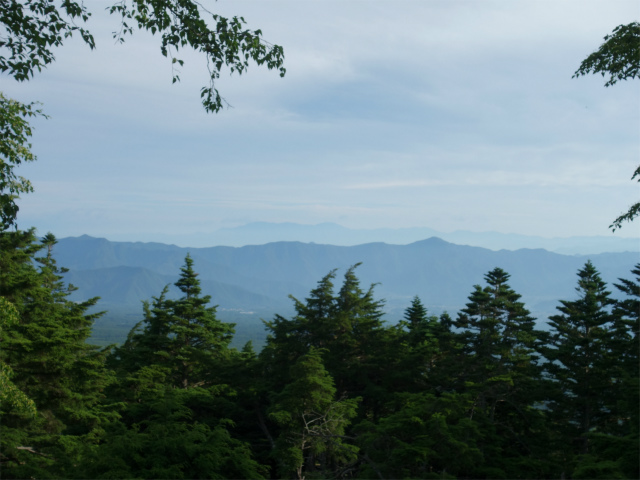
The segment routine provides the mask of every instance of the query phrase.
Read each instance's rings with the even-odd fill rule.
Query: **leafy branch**
[[[618,25],[611,34],[604,37],[605,42],[582,62],[579,68],[574,74],[572,79],[592,73],[600,73],[604,78],[608,73],[609,77],[605,84],[605,88],[613,85],[620,80],[626,80],[640,77],[640,22],[633,22],[627,25]],[[609,227],[614,232],[622,226],[622,222],[634,220],[640,213],[640,201],[631,206],[627,212],[617,217]],[[631,177],[632,181],[637,175],[640,182],[640,165]]]
[[[124,42],[126,34],[132,34],[134,26],[139,29],[161,34],[161,54],[171,59],[172,65],[184,66],[184,61],[173,53],[187,46],[205,55],[209,74],[209,85],[201,89],[202,104],[207,112],[217,112],[228,104],[220,94],[215,84],[224,66],[229,68],[230,73],[244,74],[251,60],[260,65],[266,65],[268,69],[277,69],[283,78],[287,70],[283,67],[284,52],[281,46],[271,44],[263,40],[261,30],[250,30],[243,28],[246,23],[243,17],[226,18],[209,12],[200,3],[190,0],[134,0],[130,2],[124,0],[109,8],[111,14],[118,13],[121,17],[121,29],[113,35],[118,42]],[[174,83],[181,80],[175,67],[172,79]],[[210,16],[214,26],[209,26],[202,14]]]

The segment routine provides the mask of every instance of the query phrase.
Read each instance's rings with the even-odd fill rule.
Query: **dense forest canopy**
[[[16,175],[14,167],[31,160],[29,118],[40,113],[38,108],[1,97],[0,102],[0,211],[3,219],[0,229],[0,465],[5,478],[638,478],[638,371],[640,299],[640,263],[614,286],[625,298],[616,300],[591,261],[577,272],[576,296],[561,301],[547,331],[538,330],[519,293],[510,288],[510,274],[497,266],[485,274],[484,283],[471,286],[466,307],[454,315],[433,316],[417,296],[407,308],[403,319],[393,326],[381,321],[384,301],[376,297],[375,286],[361,286],[354,264],[338,283],[336,270],[327,273],[305,299],[291,298],[296,313],[289,318],[279,315],[264,323],[269,335],[265,347],[257,353],[249,342],[240,350],[229,347],[235,326],[220,321],[208,295],[203,293],[193,260],[187,256],[175,286],[182,292],[179,299],[167,299],[166,288],[143,305],[144,320],[133,328],[124,344],[101,349],[87,343],[97,313],[89,313],[99,298],[74,303],[68,296],[77,288],[64,281],[65,268],[56,263],[54,234],[38,238],[33,231],[16,228],[18,194],[30,192],[29,181]],[[189,45],[209,60],[211,84],[201,90],[204,108],[216,112],[224,105],[214,83],[223,67],[242,74],[251,60],[284,73],[281,48],[263,42],[260,31],[243,30],[244,19],[210,15],[214,28],[202,19],[203,6],[191,0],[138,0],[117,3],[111,11],[121,16],[120,41],[137,28],[161,34],[161,53],[179,65],[178,49]],[[0,70],[23,82],[54,60],[53,50],[75,33],[93,48],[91,32],[73,23],[90,17],[83,4],[71,1],[11,0],[0,5]]]
[[[635,478],[638,474],[638,343],[640,304],[640,264],[632,272],[634,279],[622,279],[615,286],[625,297],[617,302],[590,261],[578,273],[575,298],[561,301],[545,332],[537,329],[531,315],[509,283],[510,275],[498,267],[486,273],[484,284],[472,286],[466,307],[456,315],[433,316],[416,296],[397,325],[381,321],[384,302],[375,296],[375,286],[361,287],[356,265],[346,271],[339,285],[336,270],[323,277],[305,299],[292,298],[296,312],[290,319],[279,315],[264,324],[269,334],[266,345],[258,354],[249,342],[240,350],[229,348],[235,325],[221,322],[202,291],[192,258],[187,256],[176,285],[183,294],[179,299],[166,299],[166,288],[143,306],[144,316],[122,345],[101,350],[86,343],[94,316],[86,313],[96,299],[80,304],[66,300],[71,291],[53,257],[56,240],[51,234],[39,241],[31,232],[5,232],[2,237],[0,289],[4,303],[3,330],[2,466],[7,478],[557,478]]]

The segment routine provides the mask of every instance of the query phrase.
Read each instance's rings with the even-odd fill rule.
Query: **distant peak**
[[[441,245],[450,244],[450,242],[448,242],[439,237],[435,236],[433,236],[426,239],[417,241],[409,245],[430,244],[437,244]]]

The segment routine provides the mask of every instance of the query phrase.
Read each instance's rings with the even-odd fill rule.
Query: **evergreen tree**
[[[111,391],[112,399],[126,403],[121,421],[109,425],[108,438],[87,464],[85,476],[103,478],[262,478],[264,470],[252,457],[248,445],[231,435],[234,423],[229,417],[237,408],[232,400],[235,392],[220,380],[228,376],[227,370],[234,355],[228,348],[233,334],[233,325],[220,322],[216,317],[216,307],[208,307],[210,296],[201,296],[200,283],[193,269],[193,261],[188,254],[176,285],[184,295],[178,300],[167,299],[167,288],[150,304],[144,303],[145,320],[132,329],[125,344],[114,351],[109,362],[118,375],[119,382]]]
[[[628,297],[616,302],[614,309],[615,316],[614,321],[615,334],[614,357],[619,360],[620,367],[629,379],[637,378],[640,352],[640,263],[633,268],[632,272],[635,276],[635,281],[619,278],[620,283],[613,285]],[[637,387],[634,392],[638,393]]]
[[[166,376],[164,383],[180,388],[218,383],[216,371],[218,364],[228,358],[230,344],[234,330],[232,324],[223,323],[216,318],[216,307],[209,307],[210,295],[201,296],[201,289],[197,274],[193,269],[193,261],[188,254],[179,279],[175,284],[183,294],[179,300],[167,299],[168,288],[165,288],[159,297],[153,299],[152,305],[145,301],[143,322],[135,327],[122,347],[116,349],[113,361],[120,371],[136,372],[145,367],[152,367]]]
[[[36,408],[34,402],[23,393],[10,379],[13,375],[13,371],[9,365],[0,360],[0,411],[13,411],[15,414],[27,417],[34,417],[36,414]],[[3,297],[0,297],[0,335],[2,335],[2,330],[17,323],[19,318],[18,311],[15,306]]]
[[[82,465],[80,478],[138,478],[187,479],[264,478],[264,468],[254,461],[247,444],[234,437],[231,433],[233,422],[220,416],[226,414],[223,403],[217,401],[224,392],[223,388],[207,387],[174,388],[164,385],[156,385],[154,389],[142,392],[137,403],[131,404],[123,414],[125,420],[136,419],[130,425],[127,421],[115,422],[108,426],[105,440]]]
[[[307,353],[311,347],[322,348],[327,348],[333,335],[331,327],[336,310],[333,281],[337,273],[333,270],[323,277],[318,283],[317,287],[311,291],[309,297],[303,303],[291,295],[297,315],[290,320],[278,314],[272,321],[265,322],[265,326],[268,332],[266,344],[260,355],[262,365],[265,369],[265,378],[269,379],[268,390],[279,391],[289,382],[289,368],[300,358]]]
[[[615,284],[616,288],[625,294],[626,298],[615,302],[610,335],[606,349],[607,358],[602,360],[603,367],[611,378],[610,393],[604,397],[603,409],[606,416],[598,426],[587,434],[589,445],[588,453],[579,455],[576,467],[572,474],[573,478],[640,478],[639,441],[639,432],[640,418],[638,408],[640,404],[639,369],[639,358],[640,276],[640,264],[631,271],[636,277],[635,281],[623,279]]]
[[[79,303],[70,301],[67,297],[75,288],[64,283],[62,275],[66,270],[58,268],[51,252],[56,242],[54,235],[47,234],[41,243],[37,243],[33,232],[5,232],[0,233],[0,263],[2,267],[0,277],[0,294],[14,305],[18,316],[17,321],[3,332],[2,362],[12,370],[12,382],[23,394],[34,402],[37,412],[35,417],[27,417],[3,405],[1,431],[3,475],[14,477],[71,477],[74,472],[74,467],[101,437],[104,425],[116,416],[110,407],[103,402],[103,390],[112,380],[112,374],[105,367],[105,352],[87,344],[93,322],[100,314],[88,314],[86,310],[95,305],[96,299]],[[43,247],[46,251],[46,256],[34,258]]]
[[[277,391],[289,382],[289,367],[312,347],[326,349],[323,359],[325,367],[333,379],[339,395],[351,398],[359,396],[367,397],[371,402],[380,403],[381,383],[388,365],[389,330],[385,329],[381,319],[383,302],[373,298],[374,284],[366,292],[361,289],[354,270],[359,265],[355,265],[345,272],[343,285],[336,295],[333,284],[335,271],[331,272],[322,279],[304,303],[294,298],[297,315],[291,320],[278,316],[266,325],[269,332],[266,345],[261,356],[273,382],[270,388]],[[374,408],[365,401],[362,406]]]
[[[549,345],[542,349],[547,361],[544,366],[547,374],[554,382],[555,393],[549,404],[559,437],[558,449],[561,453],[564,473],[571,473],[578,455],[588,455],[591,449],[590,432],[606,430],[611,418],[608,406],[608,400],[614,392],[612,388],[615,373],[612,369],[611,351],[615,318],[611,311],[614,304],[606,285],[590,260],[578,273],[578,298],[572,301],[562,300],[557,308],[560,313],[549,318],[550,332]]]
[[[541,475],[548,469],[543,460],[541,435],[544,431],[544,418],[537,403],[542,400],[540,393],[540,370],[538,366],[538,356],[535,350],[541,334],[535,330],[535,321],[520,300],[521,296],[508,285],[509,275],[498,267],[485,274],[486,288],[476,285],[465,308],[459,314],[455,324],[459,331],[457,341],[459,353],[457,388],[459,392],[472,394],[476,400],[468,416],[478,422],[486,440],[481,445],[485,460],[484,465],[479,465],[474,475],[491,477],[500,476],[519,478],[523,473]],[[449,366],[447,371],[453,371],[455,367]]]
[[[406,310],[404,317],[397,325],[398,336],[396,340],[400,349],[397,353],[398,361],[393,369],[394,373],[392,377],[395,381],[393,391],[419,392],[432,391],[437,388],[442,389],[446,383],[446,379],[442,377],[442,363],[444,353],[440,346],[440,341],[447,342],[447,336],[451,333],[446,322],[447,316],[443,316],[440,320],[435,316],[429,316],[427,310],[416,295]]]
[[[608,409],[615,414],[615,418],[611,423],[609,432],[623,436],[634,435],[637,447],[638,437],[638,428],[640,424],[638,406],[640,402],[639,370],[640,364],[640,263],[631,270],[636,280],[619,279],[619,283],[613,284],[617,289],[626,295],[626,298],[616,302],[614,309],[613,344],[611,348],[611,356],[617,376],[614,386],[617,391],[614,395],[615,401]],[[635,474],[639,464],[637,460],[638,448],[629,448],[629,452],[635,452]]]
[[[477,423],[468,417],[468,412],[473,406],[473,398],[468,394],[448,393],[437,395],[425,392],[419,393],[398,393],[393,400],[392,412],[382,417],[376,422],[365,420],[356,427],[363,460],[359,478],[449,478],[464,477],[477,471],[477,466],[483,464],[483,455],[478,446],[483,439]]]
[[[404,319],[399,322],[399,325],[406,329],[407,333],[407,340],[410,347],[414,347],[420,345],[426,340],[430,340],[434,338],[433,331],[433,327],[438,318],[434,317],[428,317],[428,311],[417,296],[412,299],[411,305],[405,311]]]
[[[342,478],[356,460],[357,448],[344,441],[345,429],[355,415],[358,399],[344,399],[339,401],[335,399],[336,390],[331,377],[324,368],[320,351],[311,346],[309,353],[301,357],[291,369],[291,375],[294,380],[279,393],[274,396],[269,416],[281,428],[273,453],[279,460],[282,479],[294,474],[300,480],[307,478]]]
[[[332,381],[336,397],[344,401],[362,398],[358,408],[358,418],[370,417],[375,419],[384,412],[385,405],[392,394],[388,389],[395,383],[391,376],[398,374],[394,370],[399,360],[395,329],[385,328],[382,322],[382,302],[373,298],[374,285],[365,291],[361,289],[355,273],[356,264],[345,272],[343,284],[338,292],[334,291],[335,270],[321,279],[304,303],[294,298],[297,315],[290,320],[278,315],[273,321],[266,323],[269,333],[267,343],[260,356],[260,360],[266,380],[262,386],[260,405],[257,409],[258,421],[266,438],[273,440],[282,437],[278,434],[285,426],[275,421],[276,417],[266,417],[262,414],[270,403],[270,392],[280,392],[297,380],[296,373],[292,367],[314,349],[322,350],[322,363]],[[347,436],[351,433],[348,427]]]

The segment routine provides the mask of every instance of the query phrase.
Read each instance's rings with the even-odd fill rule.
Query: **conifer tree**
[[[640,420],[638,408],[640,404],[639,369],[639,357],[640,277],[640,264],[631,271],[636,277],[635,281],[624,279],[613,285],[627,297],[615,302],[610,333],[604,353],[608,357],[602,359],[602,373],[610,377],[609,394],[604,396],[603,403],[604,416],[598,426],[587,433],[588,451],[578,456],[577,465],[572,474],[573,478],[640,478],[639,441],[639,432]]]
[[[184,295],[177,300],[167,299],[168,287],[150,304],[144,303],[145,319],[131,331],[124,345],[116,349],[110,359],[110,364],[117,373],[119,382],[111,391],[112,400],[126,403],[121,420],[110,425],[108,439],[88,462],[86,476],[100,478],[262,478],[265,469],[254,461],[247,445],[232,435],[233,423],[229,417],[236,408],[231,400],[235,392],[219,381],[225,376],[232,353],[228,348],[233,334],[233,325],[221,322],[216,317],[216,307],[208,307],[210,296],[201,296],[200,283],[193,269],[193,261],[188,254],[176,285]]]
[[[264,322],[268,332],[266,344],[260,355],[266,373],[265,377],[270,380],[269,389],[278,391],[289,382],[289,368],[300,358],[307,353],[311,347],[322,348],[327,348],[333,336],[332,331],[332,324],[336,309],[334,294],[334,282],[336,270],[332,270],[319,281],[317,287],[311,291],[305,302],[300,301],[291,295],[297,315],[290,320],[278,314],[272,321]]]
[[[273,454],[279,459],[281,479],[294,474],[300,480],[307,478],[343,478],[343,472],[353,465],[357,459],[357,448],[344,441],[345,430],[356,413],[357,399],[349,399],[335,400],[336,391],[331,377],[324,368],[320,351],[311,346],[310,352],[301,357],[291,369],[292,381],[279,393],[274,396],[269,416],[281,428]]]
[[[474,473],[484,461],[480,447],[483,435],[477,422],[469,418],[468,412],[473,406],[473,397],[467,394],[449,393],[438,395],[429,392],[411,393],[401,392],[396,395],[392,402],[391,413],[385,415],[376,422],[365,420],[355,427],[363,461],[361,465],[361,478],[456,478],[475,477]]]
[[[614,286],[621,292],[625,294],[626,298],[616,302],[614,309],[615,317],[614,333],[615,343],[613,350],[614,357],[619,360],[620,367],[630,380],[635,377],[637,381],[640,350],[640,263],[633,268],[632,272],[635,276],[635,281],[621,278]],[[634,391],[638,394],[638,388]]]
[[[487,287],[476,285],[465,308],[459,314],[454,324],[461,331],[457,336],[460,358],[457,391],[472,394],[476,399],[468,415],[477,422],[485,435],[485,441],[481,446],[485,459],[484,465],[480,465],[475,475],[518,477],[520,471],[536,472],[539,476],[545,468],[542,452],[537,451],[541,444],[540,434],[544,431],[542,414],[536,402],[543,400],[540,393],[540,373],[536,349],[541,333],[535,330],[535,322],[515,291],[508,284],[509,274],[497,267],[485,275]]]
[[[388,344],[387,332],[381,319],[383,302],[373,298],[374,284],[366,291],[362,290],[354,271],[358,265],[353,265],[345,274],[343,284],[338,292],[334,293],[335,270],[331,272],[321,280],[305,302],[293,298],[297,315],[291,320],[278,316],[271,322],[265,323],[270,332],[262,356],[264,363],[274,381],[273,387],[277,390],[288,382],[288,368],[312,347],[327,349],[323,358],[325,367],[332,377],[339,395],[350,397],[362,396],[364,391],[371,391],[367,398],[373,399],[383,376],[382,370],[388,365],[384,346]]]
[[[579,455],[589,455],[591,448],[589,432],[605,429],[611,418],[607,403],[613,393],[611,353],[615,319],[611,309],[615,303],[594,265],[589,261],[578,273],[577,300],[562,300],[557,308],[560,313],[549,318],[550,333],[549,344],[542,350],[547,361],[544,366],[548,375],[554,382],[555,394],[551,399],[549,406],[560,440],[558,445],[565,474],[571,474]]]
[[[13,375],[13,371],[9,365],[0,360],[0,411],[12,411],[18,415],[28,417],[34,417],[36,414],[36,408],[34,402],[23,393],[10,379]],[[15,306],[3,297],[0,297],[0,336],[3,330],[17,323],[19,318],[18,311]]]
[[[25,395],[34,402],[38,414],[29,418],[3,406],[1,431],[3,472],[4,476],[69,477],[73,475],[74,467],[101,437],[104,424],[116,417],[111,408],[103,402],[103,390],[112,380],[111,372],[105,369],[105,352],[87,344],[93,322],[100,314],[87,314],[88,309],[95,305],[96,299],[78,303],[66,298],[75,288],[64,283],[62,275],[66,270],[57,266],[52,254],[56,239],[49,233],[37,244],[33,232],[5,232],[0,233],[0,263],[3,267],[0,276],[0,294],[17,309],[18,321],[2,332],[2,362],[13,370],[11,381]],[[34,258],[43,247],[46,251],[46,256]]]
[[[284,427],[281,423],[275,423],[275,417],[260,418],[268,403],[269,392],[280,392],[297,380],[293,366],[313,349],[322,350],[322,363],[332,381],[336,397],[344,401],[362,398],[357,410],[359,419],[368,416],[375,419],[384,412],[384,407],[392,393],[386,388],[393,384],[391,377],[397,373],[393,369],[398,363],[398,351],[393,329],[384,328],[382,321],[382,302],[373,298],[373,285],[367,291],[362,290],[355,274],[356,264],[345,272],[343,284],[338,292],[334,291],[335,270],[327,274],[304,302],[294,299],[297,315],[290,320],[278,315],[266,325],[269,332],[267,343],[260,356],[266,382],[263,386],[261,408],[257,409],[258,419],[266,438],[279,438],[278,432]]]
[[[164,383],[180,388],[216,383],[216,364],[225,359],[229,353],[228,349],[234,331],[232,324],[223,323],[216,318],[216,307],[207,306],[212,298],[208,295],[201,296],[200,283],[193,269],[193,261],[188,254],[179,279],[175,284],[183,294],[179,300],[167,299],[168,287],[164,289],[159,297],[153,299],[153,303],[144,302],[144,321],[133,329],[124,345],[116,350],[112,360],[121,371],[135,372],[144,367],[152,367],[167,376]]]
[[[441,341],[446,342],[451,333],[446,322],[447,316],[440,318],[428,315],[428,311],[416,295],[405,312],[404,319],[398,322],[397,329],[399,333],[397,340],[402,350],[398,352],[398,364],[393,366],[395,371],[393,377],[397,381],[395,391],[417,392],[426,391],[431,391],[437,388],[442,388],[447,382],[442,376],[444,364],[443,359],[444,353],[440,346]]]

